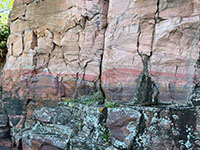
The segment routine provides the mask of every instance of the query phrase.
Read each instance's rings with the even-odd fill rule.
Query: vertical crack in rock
[[[85,78],[86,69],[89,63],[92,62],[92,58],[91,60],[87,61],[83,67],[83,72],[82,79],[84,82]]]
[[[143,65],[143,70],[139,76],[137,80],[137,85],[134,98],[134,104],[139,104],[146,105],[157,104],[158,102],[159,89],[158,88],[154,81],[152,79],[150,74],[149,73],[149,65],[150,59],[153,54],[153,49],[155,38],[155,32],[156,28],[157,20],[159,17],[159,0],[157,2],[157,9],[154,15],[154,22],[152,34],[151,46],[150,55],[144,54],[139,50],[140,46],[140,40],[141,32],[140,23],[139,25],[137,41],[137,52],[138,54],[141,58]]]
[[[38,62],[37,56],[39,55],[37,51],[35,51],[35,55],[33,57],[33,64],[34,68],[33,69],[33,73],[32,72],[31,77],[32,77],[34,76],[32,75],[37,72],[37,60]]]
[[[25,31],[23,31],[22,34],[22,53],[19,55],[22,55],[25,49],[25,43],[24,39],[25,35]]]
[[[68,64],[65,57],[64,52],[64,51],[61,47],[62,57],[62,58],[66,66],[67,69]]]
[[[130,145],[129,145],[127,150],[137,150],[142,148],[144,147],[138,147],[138,143],[139,141],[138,140],[141,135],[143,135],[144,131],[145,131],[146,125],[144,116],[144,112],[142,110],[140,111],[141,115],[138,126],[137,127],[137,131],[138,131],[136,135]]]
[[[105,48],[105,36],[108,25],[107,26],[108,22],[108,19],[107,21],[108,17],[109,5],[109,3],[110,5],[109,0],[104,0],[104,3],[107,3],[106,14],[105,18],[106,16],[106,26],[103,28],[105,29],[104,36],[104,40],[103,45],[104,43],[103,47],[104,49],[101,50],[100,58],[99,71],[99,78],[98,76],[99,80],[100,84],[99,82],[99,88],[102,93],[104,98],[105,98],[105,94],[102,87],[102,77],[103,71],[102,73],[103,68],[102,70],[103,62]]]
[[[57,45],[55,45],[57,44],[53,42],[54,40],[54,34],[50,29],[46,29],[52,34],[52,38],[51,41],[52,39],[51,46],[52,48],[49,54],[48,53],[48,58],[46,64],[43,66],[46,67],[42,69],[48,69],[48,73],[49,71],[51,73],[49,68],[47,67],[49,67],[49,63],[51,58],[51,56]]]
[[[103,60],[104,50],[102,50],[100,57],[99,71],[99,81],[100,81],[99,85],[100,87],[99,88],[102,93],[104,98],[105,98],[105,94],[102,87],[102,66]],[[105,42],[105,36],[104,38],[104,44]]]
[[[56,44],[55,43],[51,43],[53,44],[51,52],[48,54],[48,59],[46,64],[45,67],[46,68],[49,70],[47,71],[51,73],[51,72],[49,68],[49,64],[52,54],[56,47]]]
[[[194,86],[193,87],[191,90],[193,90],[189,93],[192,95],[189,95],[188,102],[191,103],[196,106],[196,105],[200,105],[200,82],[199,78],[200,74],[200,53],[199,51],[199,55],[195,65],[194,66],[195,69],[193,81]],[[192,52],[195,48],[196,44],[197,46],[197,41],[200,48],[200,26],[198,26],[198,28],[195,34],[194,40],[192,42],[192,46],[191,50],[189,54],[189,63],[188,67],[187,80],[189,82],[191,77],[189,75],[190,71],[191,73],[191,68],[189,66],[190,66],[194,67],[191,65],[192,61],[191,63],[192,57]]]
[[[154,53],[153,52],[153,48],[155,40],[156,24],[158,23],[159,15],[159,8],[160,0],[157,0],[157,9],[155,13],[154,14],[154,21],[152,34],[151,45],[151,53]],[[151,55],[153,54],[149,54]]]
[[[31,44],[31,49],[33,49],[34,51],[35,47],[39,46],[38,45],[38,40],[37,35],[33,30],[32,35],[33,36],[32,39],[33,37]]]
[[[178,67],[180,66],[176,66],[175,70],[174,77],[176,77],[178,71]]]
[[[71,97],[76,98],[77,97],[78,91],[78,83],[79,85],[82,81],[83,80],[79,81],[79,74],[81,67],[81,63],[80,63],[81,61],[80,56],[81,58],[81,53],[80,38],[80,33],[78,33],[78,42],[77,40],[78,46],[78,63],[77,61],[78,65],[78,66],[76,74],[75,83],[76,83],[75,86],[75,91],[73,96]],[[84,29],[85,27],[86,19],[84,22]],[[82,27],[81,24],[80,26]]]
[[[78,60],[79,60],[78,65],[78,70],[76,74],[76,82],[75,93],[73,97],[76,97],[77,95],[78,85],[82,84],[82,82],[86,81],[85,77],[86,75],[86,71],[88,64],[93,62],[94,61],[95,61],[96,54],[90,59],[86,61],[83,65],[81,65],[81,61],[82,61],[80,57],[81,57],[81,48],[79,44],[78,47],[79,45]],[[86,14],[82,14],[82,19],[77,23],[76,24],[80,26],[83,29],[85,29],[85,25],[87,21],[91,21],[95,20],[95,16],[96,17],[99,15],[103,15],[102,18],[104,15],[105,12],[105,14],[106,24],[107,24],[107,20],[108,10],[109,1],[107,0],[100,0],[99,3],[104,3],[102,4],[107,6],[108,7],[102,9],[101,12],[98,12],[92,15],[93,16],[89,16]],[[100,90],[105,98],[104,90],[103,92],[102,85],[102,65],[103,59],[104,49],[97,49],[96,53],[98,53],[97,55],[98,59],[99,73],[97,78],[94,82],[93,80],[94,85],[94,89],[96,90]],[[104,42],[105,40],[105,35],[107,27],[107,25],[105,25],[100,26],[102,27],[97,27],[99,31],[100,30],[104,30]],[[81,76],[80,78],[80,73],[82,73]],[[103,13],[102,11],[104,11],[107,10]],[[79,38],[80,38],[79,36],[78,40],[79,42]],[[101,46],[104,47],[104,46],[105,45]]]

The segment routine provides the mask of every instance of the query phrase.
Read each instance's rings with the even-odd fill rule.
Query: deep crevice
[[[153,54],[153,48],[155,40],[155,35],[157,20],[159,17],[159,7],[160,1],[158,0],[157,3],[157,9],[155,13],[154,14],[154,21],[152,35],[150,51],[150,55],[144,54],[139,50],[140,46],[141,26],[139,22],[137,44],[137,52],[138,54],[141,58],[143,65],[143,70],[139,76],[137,80],[137,84],[135,93],[134,98],[134,104],[149,105],[159,104],[158,103],[159,89],[158,87],[152,79],[150,74],[149,71],[149,64],[151,57]]]
[[[105,31],[104,36],[104,43],[103,47],[104,49],[102,49],[102,52],[100,56],[99,72],[99,77],[98,78],[100,83],[99,84],[99,88],[103,95],[103,96],[105,100],[106,96],[103,89],[102,84],[102,79],[103,71],[102,66],[103,68],[103,62],[105,47],[105,35],[107,30],[108,24],[107,26],[108,22],[108,19],[107,21],[108,17],[109,5],[109,0],[104,0],[104,4],[107,5],[106,11],[107,9],[106,16],[106,26],[104,28]]]
[[[141,115],[139,123],[137,127],[137,131],[138,131],[136,135],[130,145],[129,145],[127,150],[136,150],[143,149],[143,147],[138,147],[140,146],[136,143],[139,142],[136,140],[142,140],[138,138],[140,137],[139,136],[143,135],[144,132],[146,128],[146,125],[144,116],[144,112],[142,111],[140,111]]]

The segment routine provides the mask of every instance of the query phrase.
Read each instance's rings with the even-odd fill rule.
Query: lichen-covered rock
[[[117,108],[111,109],[113,108],[108,109],[108,116],[107,123],[109,130],[110,128],[110,133],[111,139],[113,144],[118,147],[125,148],[129,146],[134,138],[137,135],[138,131],[138,126],[140,125],[141,113],[133,108],[128,108],[128,107],[126,108]]]
[[[4,109],[2,101],[0,99],[0,138],[5,138],[9,136],[9,129],[10,131],[8,124],[8,117]]]
[[[22,145],[24,150],[31,150],[42,149],[46,144],[46,147],[55,147],[56,150],[58,149],[69,150],[91,149],[98,150],[96,149],[104,150],[105,148],[104,143],[106,143],[108,139],[105,139],[104,136],[107,129],[106,124],[106,117],[107,113],[106,108],[99,112],[99,107],[79,104],[70,103],[68,104],[61,104],[55,107],[44,107],[36,110],[33,114],[35,119],[31,120],[36,123],[31,126],[27,126],[26,123],[23,129],[13,136],[15,140],[16,145]]]
[[[8,114],[4,107],[4,104],[2,100],[2,96],[1,95],[0,104],[0,149],[3,150],[12,150],[12,144],[11,137],[10,133],[11,127],[9,124],[9,119]],[[1,92],[0,95],[2,94]]]
[[[64,125],[70,122],[72,117],[72,112],[64,107],[48,108],[45,107],[35,111],[34,114],[35,118],[40,122],[44,123],[59,124]]]
[[[109,109],[108,114],[108,126],[110,133],[112,144],[116,147],[120,148],[124,148],[132,150],[136,150],[145,149],[151,150],[180,149],[200,149],[199,140],[199,122],[198,124],[199,118],[199,109],[195,109],[187,106],[183,106],[177,105],[178,106],[159,107],[161,108],[151,107],[125,107],[119,108]],[[133,125],[132,128],[130,128],[130,125]],[[129,129],[132,129],[131,132]]]
[[[200,34],[200,1],[194,0],[91,0],[15,0],[9,21],[11,32],[8,41],[8,53],[1,80],[4,92],[10,96],[4,97],[0,94],[0,149],[11,149],[11,145],[17,150],[152,150],[167,150],[200,149],[200,113],[198,105],[200,105],[200,44],[199,40]],[[115,104],[116,108],[106,108],[103,103],[105,99]],[[65,101],[59,103],[60,99]]]

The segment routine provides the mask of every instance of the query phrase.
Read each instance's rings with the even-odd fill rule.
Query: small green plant
[[[71,102],[72,103],[69,103],[70,110],[71,109],[73,109],[76,104],[76,103]]]
[[[6,56],[7,52],[7,47],[6,42],[7,44],[7,39],[10,33],[9,30],[8,26],[0,23],[0,57],[2,58]]]
[[[94,103],[99,103],[97,104],[104,102],[104,98],[103,94],[101,90],[98,90],[90,94],[86,95],[80,96],[74,99],[68,98],[63,101],[65,105],[66,104],[72,103],[76,104],[74,103],[79,103],[87,105],[90,105]]]
[[[110,134],[108,128],[102,125],[100,125],[100,129],[102,132],[103,133],[102,138],[105,142],[109,142],[110,138]]]
[[[116,107],[116,103],[114,102],[108,102],[104,105],[108,108],[115,108]]]
[[[87,105],[91,105],[91,104],[96,102],[99,103],[103,101],[104,101],[104,97],[102,92],[100,89],[95,92],[89,95],[88,96],[85,100]]]
[[[103,137],[102,138],[107,142],[109,142],[110,135],[109,130],[108,132],[107,130],[103,132]]]
[[[70,102],[74,100],[71,98],[66,98],[65,100],[64,98],[64,102],[63,100],[64,104],[68,104]]]

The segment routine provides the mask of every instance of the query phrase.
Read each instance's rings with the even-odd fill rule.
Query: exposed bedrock
[[[61,0],[36,0],[32,1],[28,0],[16,0],[14,3],[13,9],[10,16],[10,21],[11,34],[8,41],[8,45],[9,49],[6,64],[4,68],[3,85],[4,91],[10,92],[15,96],[24,97],[22,96],[35,97],[50,98],[54,99],[60,97],[75,97],[86,94],[100,87],[101,69],[101,64],[104,47],[104,35],[106,27],[106,22],[108,3],[106,0],[84,1],[75,0],[71,1]]]
[[[108,27],[105,36],[105,46],[103,64],[103,74],[102,81],[107,100],[132,101],[134,95],[138,90],[137,85],[141,83],[138,77],[144,69],[141,58],[137,52],[137,48],[144,55],[150,56],[151,51],[152,53],[149,62],[148,71],[149,69],[149,75],[148,75],[158,88],[159,92],[158,97],[160,102],[166,103],[186,103],[192,91],[193,84],[193,80],[195,73],[195,65],[198,58],[199,48],[199,31],[200,33],[199,13],[200,13],[198,9],[200,2],[193,0],[183,0],[175,1],[159,0],[161,1],[150,0],[146,1],[140,0],[131,1],[127,0],[122,2],[117,0],[110,0],[109,4],[108,19]],[[154,95],[156,95],[156,90],[154,90]]]
[[[55,101],[43,101],[43,104],[38,105],[38,101],[24,101],[19,99],[4,97],[1,108],[0,117],[0,149],[19,150],[100,150],[141,150],[145,149],[150,150],[164,150],[168,149],[173,150],[200,149],[200,122],[199,124],[200,114],[199,108],[190,107],[186,105],[168,105],[170,106],[160,105],[159,107],[139,106],[121,106],[113,108],[108,108],[94,103],[88,105],[66,101],[55,104]]]
[[[8,41],[8,45],[9,51],[4,69],[3,82],[3,90],[11,93],[15,96],[24,97],[34,97],[55,99],[61,97],[75,97],[87,94],[99,88],[104,91],[107,101],[130,102],[136,104],[142,103],[146,105],[158,103],[186,103],[187,99],[191,99],[191,94],[194,93],[198,86],[195,80],[199,78],[197,63],[199,50],[200,23],[199,12],[200,1],[194,0],[164,1],[147,0],[126,0],[122,2],[118,0],[96,0],[92,1],[88,0],[84,1],[48,0],[43,1],[39,0],[16,0],[10,16],[10,20],[11,34]],[[148,55],[148,63],[144,60]]]
[[[3,93],[0,87],[0,149],[5,150],[107,150],[171,150],[200,149],[200,113],[199,109],[200,99],[200,0],[194,0],[61,0],[15,0],[9,21],[11,32],[8,41],[8,52],[6,61],[0,81],[3,88]]]

